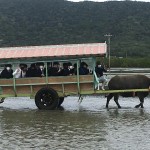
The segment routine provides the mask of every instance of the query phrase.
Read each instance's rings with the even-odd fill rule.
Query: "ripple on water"
[[[91,150],[91,149],[96,150],[102,149],[103,150],[143,150],[149,150],[150,144],[149,145],[150,133],[150,105],[149,98],[145,98],[144,109],[135,109],[134,106],[140,101],[136,98],[126,99],[121,97],[119,101],[123,109],[117,109],[116,105],[113,100],[110,103],[110,109],[105,109],[106,98],[102,97],[85,97],[82,103],[79,105],[77,97],[68,97],[63,104],[64,110],[48,111],[39,111],[36,107],[33,100],[28,99],[24,98],[14,98],[8,99],[1,105],[0,110],[0,133],[1,139],[0,143],[1,147],[0,149],[35,149],[40,150],[44,149],[74,150],[78,149]]]

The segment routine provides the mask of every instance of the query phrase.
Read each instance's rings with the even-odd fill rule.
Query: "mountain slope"
[[[105,34],[110,33],[114,36],[111,37],[111,55],[118,56],[150,56],[150,37],[149,39],[150,31],[150,3],[143,2],[121,1],[120,2],[114,1],[105,2],[101,3],[93,2],[83,2],[75,3],[63,0],[0,0],[0,46],[16,46],[39,45],[58,44],[79,43],[102,42],[108,40],[104,36]]]

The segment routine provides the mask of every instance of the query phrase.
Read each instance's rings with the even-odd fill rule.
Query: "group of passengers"
[[[73,75],[77,75],[77,66],[76,62],[73,66],[71,62],[63,63],[63,67],[62,69],[59,63],[60,62],[55,62],[54,61],[53,66],[49,66],[48,69],[48,76],[66,76]],[[79,69],[79,75],[88,75],[90,73],[89,70],[88,66],[85,62],[81,62]],[[44,71],[45,73],[45,70]]]
[[[46,76],[46,68],[44,67],[44,63],[32,63],[28,69],[28,66],[25,64],[20,64],[18,68],[13,72],[11,64],[6,64],[0,75],[0,78],[5,78],[10,79],[8,78],[13,78],[13,75],[16,78],[33,77],[42,77]],[[59,62],[54,62],[52,66],[52,63],[48,63],[47,72],[48,76],[63,76],[76,75],[77,73],[77,66],[76,62],[73,66],[71,62],[67,62],[63,63],[63,67],[61,67]],[[85,62],[81,62],[79,69],[79,74],[82,75],[86,75],[90,73],[88,67],[88,66]]]
[[[16,78],[35,77],[42,77],[46,76],[46,68],[44,67],[44,63],[32,63],[29,68],[28,68],[26,64],[20,64],[18,68],[13,72],[12,67],[12,65],[10,64],[5,65],[4,70],[3,69],[0,75],[0,78],[8,78],[6,79],[13,78],[13,77]],[[67,62],[63,63],[63,67],[61,67],[59,62],[54,62],[52,66],[52,63],[48,63],[47,72],[48,76],[64,76],[77,75],[77,66],[76,62],[73,66],[71,62]],[[104,75],[103,76],[103,72],[107,72],[103,65],[102,66],[99,62],[96,64],[95,71],[99,79],[99,83],[100,81],[102,84],[102,90],[104,90],[104,87],[107,81]],[[79,75],[87,75],[92,73],[89,69],[87,63],[83,62],[81,62],[80,66],[78,72],[79,70]]]

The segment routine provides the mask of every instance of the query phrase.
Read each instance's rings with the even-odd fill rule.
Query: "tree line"
[[[150,64],[149,57],[140,57],[142,58],[136,57],[130,57],[126,58],[118,57],[111,57],[110,60],[110,65],[111,69],[113,67],[130,68],[134,68],[132,67],[137,68],[150,68]],[[103,64],[107,66],[108,69],[109,67],[109,62],[108,58],[98,58],[97,61],[99,61]]]
[[[17,46],[40,45],[70,44],[83,43],[87,43],[104,42],[108,40],[104,35],[109,33],[112,34],[111,41],[111,56],[118,57],[150,57],[150,37],[149,39],[150,31],[150,2],[125,1],[121,1],[93,2],[87,1],[76,3],[64,0],[0,0],[0,47]]]

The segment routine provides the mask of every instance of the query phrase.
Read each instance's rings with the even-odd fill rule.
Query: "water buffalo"
[[[118,76],[118,75],[114,77],[109,81],[108,86],[108,88],[111,90],[117,90],[134,89],[146,89],[150,88],[150,78],[149,78],[144,75],[134,75]],[[149,92],[130,92],[126,93],[110,93],[107,97],[106,108],[108,108],[109,102],[110,101],[112,97],[114,97],[114,101],[115,101],[119,109],[120,108],[121,108],[120,104],[118,102],[119,95],[123,96],[124,97],[131,97],[135,96],[139,97],[140,103],[141,104],[139,104],[134,107],[139,108],[141,106],[142,109],[143,107],[144,99],[147,95],[148,97]]]

